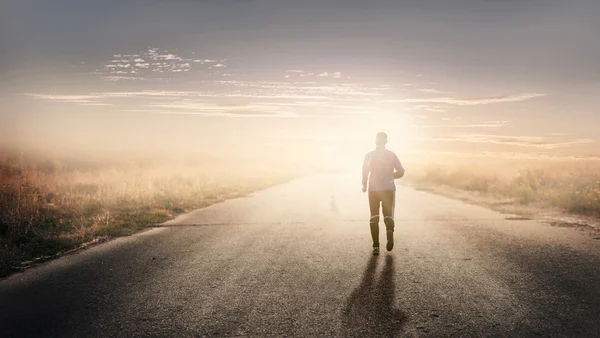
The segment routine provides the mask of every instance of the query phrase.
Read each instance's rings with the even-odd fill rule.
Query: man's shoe
[[[378,246],[377,247],[373,247],[373,255],[379,255],[379,252],[380,250]]]
[[[387,251],[391,251],[393,249],[394,245],[394,240],[393,235],[394,231],[392,230],[388,230],[387,233],[387,243],[386,247]]]

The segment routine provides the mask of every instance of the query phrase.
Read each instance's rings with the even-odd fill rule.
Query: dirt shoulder
[[[583,232],[589,232],[589,234],[600,239],[600,218],[570,214],[553,207],[540,203],[522,204],[515,198],[499,197],[475,191],[469,191],[456,188],[450,186],[421,182],[408,182],[404,181],[402,185],[418,190],[432,193],[459,200],[471,204],[482,206],[509,215],[506,219],[523,220],[535,220],[553,226],[575,228]]]

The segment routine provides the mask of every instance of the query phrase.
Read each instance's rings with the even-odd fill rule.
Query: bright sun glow
[[[366,115],[345,120],[344,122],[326,129],[321,134],[313,136],[322,141],[320,149],[324,164],[330,168],[338,170],[348,170],[355,171],[359,167],[364,155],[375,147],[375,135],[382,131],[388,134],[388,143],[387,148],[397,153],[400,158],[410,158],[419,153],[418,144],[418,133],[410,118],[398,111],[385,110],[381,109]]]

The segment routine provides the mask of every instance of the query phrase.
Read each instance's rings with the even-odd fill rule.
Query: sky
[[[410,161],[423,161],[443,157],[587,158],[600,156],[599,110],[600,84],[600,2],[596,0],[374,0],[368,1],[348,0],[109,0],[105,1],[61,0],[4,0],[0,6],[0,141],[6,145],[114,150],[133,149],[218,151],[223,152],[290,152],[299,156],[320,154],[322,159],[355,161],[374,145],[374,133],[385,130],[389,136],[389,148]]]

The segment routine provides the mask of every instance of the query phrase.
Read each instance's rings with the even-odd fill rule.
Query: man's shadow
[[[406,321],[407,317],[396,305],[394,301],[395,295],[394,270],[393,256],[387,256],[385,260],[385,264],[378,280],[375,283],[375,272],[377,265],[377,257],[373,256],[368,262],[361,283],[351,294],[343,311],[343,324],[344,336],[376,337],[392,337],[398,334],[401,330]]]

